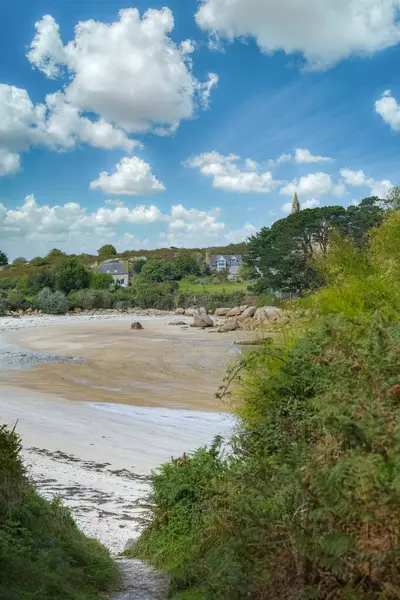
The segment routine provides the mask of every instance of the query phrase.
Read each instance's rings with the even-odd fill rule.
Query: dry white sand
[[[0,422],[12,425],[17,422],[17,431],[23,437],[24,455],[31,477],[36,481],[41,492],[48,497],[59,494],[72,509],[77,523],[86,534],[99,539],[113,551],[121,551],[128,540],[137,538],[143,525],[149,488],[147,477],[153,469],[169,459],[208,443],[218,434],[228,435],[234,424],[233,419],[222,411],[214,397],[215,385],[222,377],[222,368],[227,362],[233,338],[219,336],[215,351],[207,341],[207,332],[177,331],[175,327],[167,329],[165,320],[148,327],[148,332],[132,332],[141,334],[139,345],[143,349],[140,360],[141,370],[149,362],[148,373],[143,375],[151,380],[154,364],[151,360],[153,350],[160,346],[156,339],[166,340],[157,355],[161,360],[166,402],[158,390],[157,402],[145,401],[151,394],[152,384],[146,385],[146,397],[142,397],[142,406],[134,406],[132,402],[118,403],[121,394],[96,389],[96,379],[93,375],[80,402],[75,401],[74,386],[60,386],[62,394],[51,392],[52,377],[56,379],[66,370],[80,366],[70,363],[46,364],[23,371],[10,371],[10,355],[19,364],[30,364],[31,353],[24,350],[22,359],[14,347],[2,364],[2,350],[17,341],[20,348],[24,345],[24,333],[28,334],[26,345],[33,350],[33,355],[50,347],[51,351],[63,353],[64,344],[69,346],[78,326],[82,335],[87,336],[89,351],[85,346],[85,337],[80,339],[80,349],[93,366],[100,358],[101,350],[91,351],[91,328],[96,341],[117,335],[118,347],[129,342],[131,332],[126,333],[127,321],[133,320],[131,316],[112,319],[118,327],[116,331],[101,319],[94,319],[92,325],[83,317],[16,319],[0,319],[0,330],[19,329],[18,338],[0,339]],[[185,395],[189,388],[194,408],[204,401],[208,412],[197,410],[171,409],[172,400],[171,391],[180,389],[179,365],[173,363],[186,353],[193,373],[197,373],[196,360],[202,358],[202,347],[211,353],[225,353],[219,368],[206,379],[204,364],[199,360],[199,376],[193,380],[183,377],[182,386]],[[35,327],[41,328],[37,336],[32,335]],[[165,328],[160,338],[159,327]],[[102,383],[104,374],[98,373]],[[113,381],[108,389],[115,389]],[[30,387],[29,378],[35,381]],[[168,364],[173,369],[169,375]],[[164,354],[169,360],[162,360]]]

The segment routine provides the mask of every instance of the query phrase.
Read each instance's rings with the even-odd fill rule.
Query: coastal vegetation
[[[365,242],[367,232],[381,223],[384,213],[383,202],[376,197],[364,198],[358,205],[351,205],[346,209],[341,206],[331,206],[302,210],[276,222],[270,227],[265,227],[249,239],[247,254],[247,263],[260,271],[262,275],[256,286],[256,291],[260,293],[271,290],[289,293],[301,293],[319,288],[325,282],[322,275],[315,265],[315,258],[328,253],[330,237],[333,231],[346,236],[358,247],[362,247]]]
[[[316,259],[327,254],[332,233],[344,235],[359,249],[365,245],[367,231],[381,223],[384,213],[383,202],[373,196],[347,208],[335,206],[303,210],[278,221],[270,227],[265,227],[245,243],[219,248],[192,250],[174,248],[143,252],[126,252],[118,255],[114,246],[108,244],[100,248],[97,256],[83,255],[68,255],[54,247],[46,257],[36,257],[29,262],[21,257],[10,265],[4,252],[0,257],[0,314],[12,311],[37,309],[52,314],[62,314],[69,310],[102,309],[154,308],[163,310],[200,305],[211,310],[219,306],[232,306],[242,303],[246,296],[259,297],[258,303],[278,304],[281,296],[303,295],[324,285],[324,274],[316,265]],[[103,260],[132,259],[130,285],[124,288],[114,283],[112,275],[94,272],[94,268]],[[237,279],[233,282],[228,280],[228,272],[210,271],[208,260],[212,253],[225,254],[235,252],[243,255],[245,260],[240,266]]]
[[[79,531],[67,509],[56,499],[50,502],[39,496],[27,477],[21,458],[21,441],[15,431],[0,425],[0,599],[7,600],[96,600],[118,583],[120,577],[118,568],[106,549],[98,541],[88,538]]]
[[[317,289],[288,304],[291,320],[279,326],[260,350],[248,352],[227,376],[226,385],[219,394],[229,398],[239,424],[231,442],[216,439],[213,445],[169,462],[152,474],[151,516],[143,535],[130,553],[168,571],[172,596],[177,600],[262,600],[270,597],[279,600],[394,600],[400,597],[400,456],[399,452],[400,354],[400,249],[400,212],[393,207],[379,214],[379,222],[361,236],[335,228],[330,229],[326,250],[313,257],[312,267],[322,283]]]
[[[53,249],[45,258],[37,257],[28,262],[19,261],[0,269],[0,316],[8,311],[31,310],[37,309],[50,314],[62,314],[73,309],[124,309],[137,307],[169,310],[194,304],[200,304],[210,308],[219,304],[232,305],[241,301],[246,294],[246,284],[237,285],[229,281],[226,273],[211,274],[206,259],[206,252],[182,250],[174,249],[174,257],[170,259],[164,258],[157,251],[146,260],[135,260],[131,266],[132,273],[129,286],[125,288],[115,284],[110,274],[93,272],[99,261],[115,256],[115,248],[108,245],[99,249],[99,257],[89,265],[86,256],[65,255],[61,250]],[[125,253],[115,259],[124,258]]]

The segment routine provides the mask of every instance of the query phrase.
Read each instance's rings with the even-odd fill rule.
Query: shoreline
[[[42,317],[23,317],[15,321],[5,318],[0,319],[0,358],[0,381],[27,389],[52,393],[73,401],[89,401],[144,406],[152,406],[220,412],[225,409],[215,396],[229,364],[240,351],[233,343],[248,336],[247,332],[216,334],[212,331],[189,327],[191,318],[174,316],[159,317],[118,314],[117,315]],[[143,324],[143,330],[132,331],[129,324],[138,318]],[[173,327],[168,324],[172,321],[183,322],[183,326]],[[35,367],[28,370],[23,367]]]
[[[210,375],[211,385],[203,377],[210,365],[204,351],[209,351],[212,355],[225,352],[224,361],[228,360],[233,338],[211,336],[206,332],[167,326],[173,316],[155,318],[130,315],[89,316],[0,318],[0,351],[7,344],[20,353],[47,356],[48,347],[52,346],[50,357],[66,357],[60,350],[78,345],[82,349],[83,363],[72,362],[32,364],[29,369],[5,370],[0,358],[0,422],[13,426],[17,421],[17,431],[22,437],[24,462],[40,493],[48,499],[60,495],[66,505],[70,507],[77,524],[88,535],[98,539],[116,554],[138,537],[146,519],[148,480],[151,471],[170,459],[210,444],[216,435],[229,436],[236,422],[214,398],[214,383],[223,373]],[[114,365],[117,352],[126,353],[130,344],[140,348],[140,356],[133,353],[140,365],[138,376],[152,380],[141,388],[134,384],[141,394],[158,396],[155,403],[117,402],[121,395],[113,382],[107,381],[108,391],[65,380],[68,370],[99,368],[91,374],[102,380],[102,356],[106,342],[112,350],[108,360]],[[174,367],[173,373],[164,372],[164,387],[156,381],[160,374],[153,373],[155,361],[159,369]],[[192,403],[172,402],[170,395],[193,394]],[[144,332],[130,331],[129,323],[137,318],[143,321]],[[210,394],[208,410],[196,401],[196,397],[206,398]],[[198,374],[195,381],[185,380],[185,369]],[[67,392],[82,388],[81,397],[75,398]],[[173,362],[180,358],[184,361],[181,371]],[[61,394],[55,388],[66,382]],[[74,357],[79,354],[72,348],[69,354]],[[192,359],[199,359],[199,364],[189,364]],[[42,375],[48,376],[49,387]],[[145,364],[149,372],[142,373]]]
[[[97,538],[115,553],[122,551],[128,541],[138,537],[145,521],[149,489],[148,478],[151,471],[170,459],[210,443],[216,434],[229,435],[234,426],[234,419],[228,415],[152,409],[113,405],[109,408],[105,405],[98,406],[87,403],[72,403],[57,397],[6,386],[0,384],[0,421],[12,427],[17,422],[16,431],[22,436],[23,456],[29,475],[42,495],[49,499],[60,495],[64,503],[71,508],[79,528],[91,537]]]

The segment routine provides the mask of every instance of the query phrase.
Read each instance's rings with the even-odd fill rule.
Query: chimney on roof
[[[300,211],[300,203],[298,198],[297,193],[295,193],[292,205],[292,214],[296,213]]]

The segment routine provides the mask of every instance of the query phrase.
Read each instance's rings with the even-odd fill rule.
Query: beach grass
[[[106,548],[97,541],[86,537],[76,526],[69,511],[56,499],[50,502],[40,496],[27,478],[20,456],[21,442],[16,433],[5,426],[0,426],[0,599],[5,600],[97,600],[107,591],[115,587],[119,580],[119,570]]]

